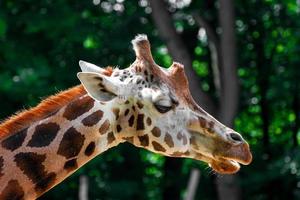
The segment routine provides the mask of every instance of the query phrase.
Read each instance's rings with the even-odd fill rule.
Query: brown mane
[[[10,117],[2,123],[0,125],[0,139],[17,132],[29,126],[33,122],[46,117],[50,114],[56,111],[60,108],[69,103],[73,100],[87,93],[86,92],[81,84],[70,89],[61,92],[55,95],[49,97],[44,100],[37,106],[33,108],[19,112],[14,115]]]
[[[66,105],[75,99],[86,94],[85,88],[81,85],[79,85],[51,96],[42,101],[39,105],[28,110],[25,110],[17,113],[5,120],[0,124],[0,139],[2,139],[27,127],[32,123],[44,118],[58,110],[60,108]],[[102,73],[107,76],[111,76],[113,72],[113,68],[108,65]]]

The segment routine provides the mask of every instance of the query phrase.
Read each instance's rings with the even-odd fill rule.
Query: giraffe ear
[[[113,99],[117,96],[118,96],[118,87],[117,83],[113,80],[113,78],[100,74],[92,72],[78,72],[77,76],[81,82],[85,89],[91,97],[98,101],[109,101]]]
[[[105,70],[98,66],[91,63],[89,63],[85,61],[80,60],[79,63],[80,69],[81,67],[82,72],[93,72],[103,74],[105,73]]]

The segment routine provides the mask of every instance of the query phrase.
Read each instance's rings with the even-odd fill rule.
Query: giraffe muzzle
[[[240,134],[236,132],[231,129],[226,127],[220,123],[220,124],[216,121],[214,127],[210,127],[208,123],[204,123],[203,120],[198,120],[191,123],[189,127],[189,131],[191,135],[191,146],[192,150],[199,154],[203,156],[195,159],[201,160],[206,162],[217,172],[223,174],[229,174],[236,173],[240,168],[240,164],[246,165],[250,164],[252,160],[252,155],[248,143],[244,140]],[[220,126],[216,128],[217,124]]]

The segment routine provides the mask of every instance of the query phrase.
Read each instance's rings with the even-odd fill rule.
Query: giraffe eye
[[[165,106],[157,104],[154,104],[154,106],[158,112],[163,113],[165,113],[171,110],[172,108],[172,106]]]
[[[167,100],[164,100],[162,99],[154,103],[154,106],[158,112],[163,113],[165,113],[172,109],[172,105],[171,101]]]

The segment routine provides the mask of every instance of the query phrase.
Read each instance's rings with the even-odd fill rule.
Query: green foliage
[[[20,1],[5,0],[0,2],[0,95],[1,107],[0,118],[2,119],[23,108],[35,105],[44,97],[77,84],[78,60],[84,60],[104,66],[110,65],[124,67],[128,67],[134,58],[129,42],[138,33],[147,33],[150,39],[155,58],[160,65],[167,67],[171,65],[172,59],[168,53],[163,41],[159,40],[157,31],[152,21],[149,8],[146,1],[101,0],[103,1],[68,1],[58,0],[34,1],[30,0]],[[240,175],[240,183],[243,189],[243,199],[300,199],[300,155],[299,148],[300,136],[298,120],[299,113],[294,106],[297,92],[299,101],[300,25],[299,17],[300,5],[294,0],[243,1],[236,1],[236,15],[238,74],[241,86],[240,95],[240,107],[234,126],[250,143],[254,156],[253,164],[242,168]],[[195,167],[201,169],[201,178],[197,193],[197,199],[217,199],[213,181],[216,177],[205,164],[189,159],[185,159],[178,173],[171,178],[166,172],[174,172],[174,167],[166,167],[166,158],[134,147],[127,144],[112,149],[93,160],[69,178],[39,199],[77,199],[79,176],[83,174],[88,175],[90,188],[89,193],[90,199],[163,199],[165,185],[178,185],[181,195],[184,194],[191,167]],[[177,7],[171,6],[169,10],[176,14],[174,25],[188,47],[193,58],[193,68],[201,80],[200,88],[215,96],[209,48],[207,39],[203,33],[198,33],[198,27],[192,19],[190,13],[196,9],[216,28],[218,23],[217,2],[193,1],[189,4]],[[263,126],[268,126],[268,146],[263,142],[266,135]],[[292,137],[295,133],[299,143],[294,145]],[[267,112],[268,120],[264,117]]]

